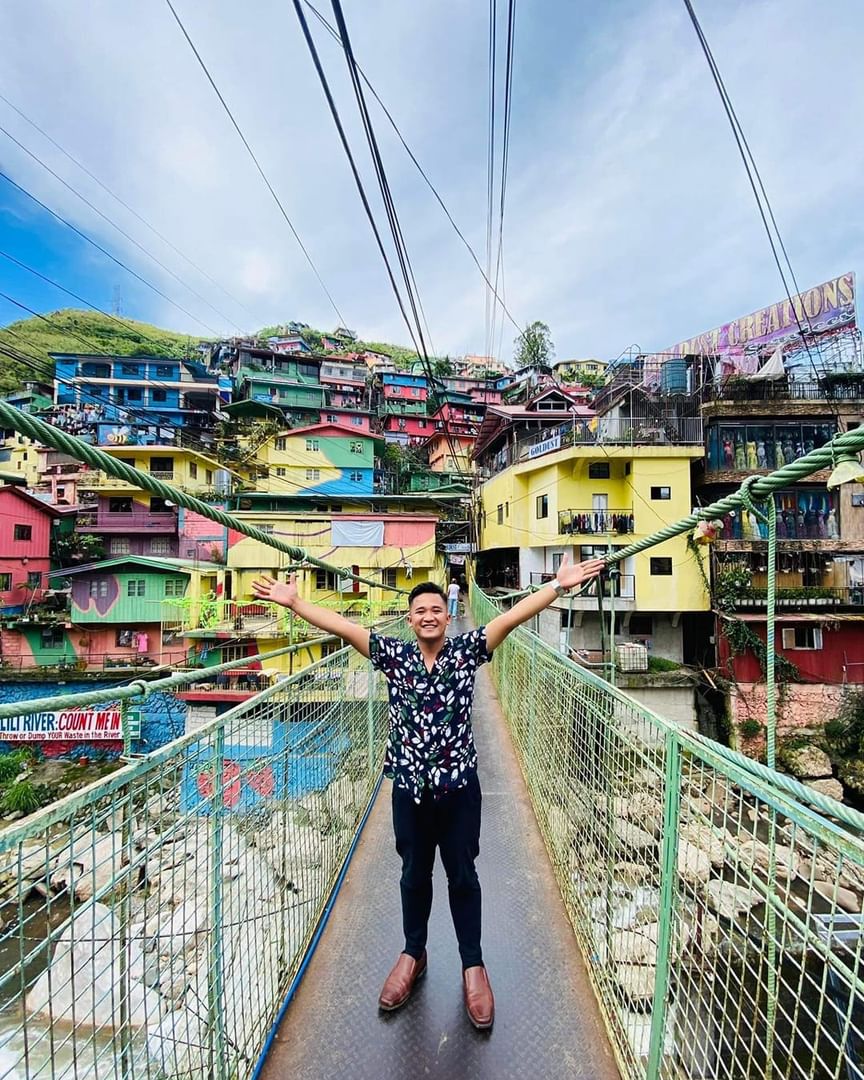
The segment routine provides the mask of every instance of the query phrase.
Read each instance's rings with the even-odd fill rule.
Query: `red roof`
[[[287,429],[279,433],[279,437],[314,433],[321,434],[325,433],[350,436],[354,438],[367,438],[383,442],[383,437],[365,430],[358,430],[357,428],[344,425],[325,422],[296,428]],[[321,411],[327,411],[326,407],[321,407]]]

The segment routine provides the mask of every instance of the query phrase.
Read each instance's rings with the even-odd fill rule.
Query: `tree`
[[[434,361],[433,368],[433,374],[439,377],[453,376],[453,366],[448,355],[443,358],[439,358]]]
[[[548,325],[541,321],[533,321],[525,329],[515,340],[514,363],[517,368],[528,366],[543,365],[548,366],[555,357],[554,345]]]

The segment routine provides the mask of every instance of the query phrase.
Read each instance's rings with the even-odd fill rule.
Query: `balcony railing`
[[[754,381],[744,378],[734,378],[719,384],[706,383],[704,392],[705,400],[722,401],[740,401],[859,400],[864,399],[864,373],[834,374],[819,380],[801,381],[784,379],[773,381]]]
[[[844,607],[864,607],[864,585],[858,586],[805,587],[789,589],[778,588],[776,595],[776,607],[778,611],[778,617],[782,617],[782,612],[794,609],[818,609]],[[764,609],[767,605],[767,592],[763,589],[750,587],[741,589],[734,602],[736,608],[745,608]]]
[[[177,516],[171,512],[137,513],[113,513],[91,510],[78,512],[76,531],[87,532],[91,531],[112,533],[139,532],[162,533],[175,533],[177,526]]]
[[[632,508],[613,510],[581,509],[577,508],[558,511],[558,531],[560,535],[626,535],[634,532],[634,517]]]
[[[173,481],[175,475],[173,470],[158,470],[150,469],[149,474],[155,479],[163,481]]]
[[[506,456],[507,460],[496,468],[506,468],[513,460],[524,461],[571,446],[612,445],[701,445],[703,441],[703,423],[701,417],[662,419],[633,417],[635,418],[609,418],[577,419],[543,431],[517,443],[515,454]]]
[[[591,584],[583,595],[577,598],[578,602],[583,602],[587,599],[596,598],[598,585],[602,588],[602,595],[607,598],[614,596],[627,600],[635,600],[635,575],[622,575],[611,578],[603,578]],[[531,586],[538,586],[555,580],[555,574],[546,572],[531,572],[529,576]]]

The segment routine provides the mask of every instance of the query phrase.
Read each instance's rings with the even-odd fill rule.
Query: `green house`
[[[120,624],[133,627],[162,621],[190,591],[190,583],[200,588],[201,571],[199,564],[183,559],[160,559],[137,556],[121,556],[75,569],[67,569],[59,572],[71,582],[71,621],[76,624]],[[208,568],[212,573],[217,568]]]

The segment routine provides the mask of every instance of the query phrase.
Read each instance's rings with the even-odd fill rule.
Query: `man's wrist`
[[[569,587],[563,585],[557,577],[557,576],[547,583],[553,590],[558,598],[569,592]]]

